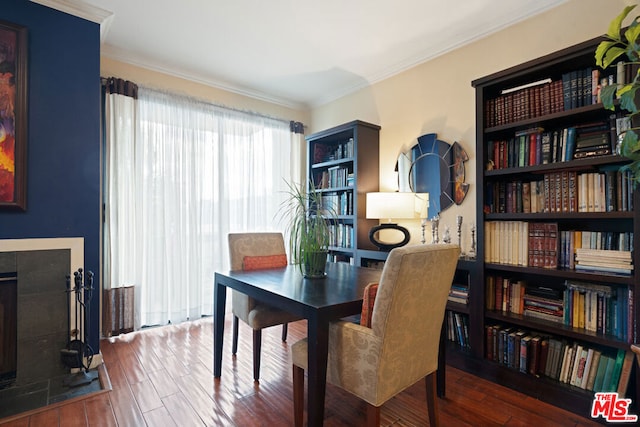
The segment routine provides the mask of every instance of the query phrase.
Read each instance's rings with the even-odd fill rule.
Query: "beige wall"
[[[471,81],[521,63],[601,35],[606,32],[609,23],[625,6],[636,2],[616,0],[571,0],[559,7],[470,44],[340,99],[312,110],[310,131],[314,132],[354,119],[364,120],[381,126],[380,157],[380,188],[384,191],[396,191],[395,160],[402,149],[414,145],[417,137],[426,133],[438,133],[438,138],[451,143],[457,140],[468,152],[470,159],[466,164],[466,182],[471,184],[470,192],[460,206],[452,206],[441,215],[440,236],[445,225],[449,225],[455,243],[455,215],[463,215],[463,250],[468,250],[468,224],[474,220],[476,199],[475,177],[475,94]],[[413,242],[419,240],[419,227],[417,221],[403,224],[411,229]]]
[[[276,104],[241,95],[192,81],[143,68],[102,56],[100,68],[102,77],[116,77],[132,81],[140,85],[158,89],[162,89],[189,96],[209,101],[216,104],[236,109],[251,111],[279,119],[299,121],[307,125],[310,121],[310,112]]]
[[[475,216],[475,94],[470,81],[598,36],[605,32],[610,21],[627,5],[636,2],[621,0],[570,0],[561,6],[427,62],[335,101],[308,111],[298,110],[232,93],[105,58],[101,62],[102,76],[114,76],[208,100],[223,105],[305,123],[308,134],[357,119],[381,125],[380,164],[380,188],[384,191],[396,190],[395,161],[399,153],[415,143],[417,137],[426,133],[437,133],[439,138],[448,142],[458,141],[468,152],[470,159],[466,164],[466,180],[471,186],[468,196],[460,206],[453,206],[442,214],[441,235],[445,225],[449,225],[455,242],[455,215],[463,215],[463,251],[469,247],[468,228]],[[404,224],[412,230],[412,241],[417,242],[421,238],[418,221]]]

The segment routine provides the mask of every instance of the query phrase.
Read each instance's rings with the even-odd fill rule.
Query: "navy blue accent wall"
[[[75,237],[85,237],[84,268],[95,272],[94,288],[99,289],[100,233],[101,226],[100,217],[100,25],[25,0],[2,0],[0,19],[28,27],[28,101],[27,212],[0,211],[0,239]],[[95,291],[91,306],[89,343],[97,353],[99,347],[99,292]]]

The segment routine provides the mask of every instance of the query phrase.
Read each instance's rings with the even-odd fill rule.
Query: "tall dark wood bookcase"
[[[469,335],[477,338],[469,351],[447,351],[447,361],[452,365],[588,418],[595,392],[562,382],[544,373],[525,373],[494,360],[487,352],[492,343],[487,340],[488,328],[494,324],[537,335],[615,355],[619,349],[629,350],[629,344],[637,341],[637,333],[640,281],[638,251],[632,251],[632,261],[635,268],[629,276],[576,270],[573,265],[563,267],[560,258],[563,248],[559,243],[555,248],[558,266],[554,268],[533,265],[543,265],[530,258],[514,263],[496,262],[488,245],[509,245],[504,241],[491,241],[492,226],[508,227],[515,223],[525,223],[528,231],[533,224],[551,224],[551,230],[557,225],[558,241],[562,232],[581,231],[631,237],[632,249],[640,246],[640,216],[633,210],[617,210],[601,212],[550,211],[549,202],[543,212],[521,212],[516,202],[510,210],[501,206],[500,188],[508,183],[543,181],[547,177],[562,176],[562,172],[599,173],[617,169],[627,162],[615,153],[541,164],[540,153],[524,163],[517,156],[509,161],[508,154],[503,165],[496,165],[496,142],[516,139],[521,132],[527,134],[558,130],[599,122],[616,123],[611,117],[612,112],[604,109],[602,104],[592,103],[587,70],[595,69],[594,51],[601,39],[594,39],[473,81],[472,85],[476,91],[476,165],[478,258],[471,283],[469,307]],[[626,305],[631,311],[624,314],[627,318],[627,336],[622,336],[617,332],[595,332],[563,323],[492,308],[487,282],[508,279],[512,281],[523,281],[527,289],[543,287],[562,294],[568,282],[579,282],[588,286],[606,285],[617,294],[617,304]],[[553,99],[545,90],[551,90],[553,83],[542,82],[564,80],[569,90],[573,75],[577,80],[576,99],[566,98],[564,90],[562,108],[545,105],[542,100]],[[640,399],[638,369],[634,360],[627,395],[633,399],[636,413]],[[636,209],[640,201],[638,189],[627,192]],[[529,100],[527,104],[509,105],[518,95]],[[507,101],[506,92],[518,88],[512,97]],[[600,78],[609,73],[601,70]]]
[[[355,264],[358,250],[369,250],[376,249],[368,239],[369,229],[378,224],[378,220],[366,219],[366,193],[379,191],[379,134],[380,126],[357,120],[306,136],[307,146],[307,178],[322,195],[328,203],[332,204],[339,215],[333,227],[335,239],[330,249],[330,260],[335,261],[343,261]]]

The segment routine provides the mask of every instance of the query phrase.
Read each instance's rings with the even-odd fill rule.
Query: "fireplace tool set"
[[[92,298],[93,290],[93,282],[94,274],[90,271],[86,272],[86,281],[84,280],[83,269],[79,268],[73,275],[74,284],[72,289],[70,276],[66,277],[68,300],[68,325],[71,332],[66,348],[61,350],[61,358],[64,365],[71,369],[80,369],[74,374],[64,384],[70,387],[75,387],[87,384],[97,378],[97,372],[89,372],[92,361],[94,355],[94,351],[88,343],[89,331],[88,324],[90,303]],[[75,328],[71,331],[71,305],[72,297],[75,297]]]

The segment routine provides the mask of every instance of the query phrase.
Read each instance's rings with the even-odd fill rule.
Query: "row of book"
[[[517,180],[513,181],[488,181],[485,186],[485,190],[484,213],[540,213],[545,212],[545,203],[546,195],[544,191],[543,181],[528,181]]]
[[[631,251],[601,250],[593,249],[579,248],[575,250],[575,269],[579,271],[594,272],[603,272],[623,275],[627,276],[631,275],[634,268],[632,258]]]
[[[485,221],[485,262],[530,267],[536,267],[554,269],[558,267],[558,224],[554,222],[547,223],[519,221]]]
[[[633,269],[631,254],[633,250],[633,232],[617,232],[558,230],[558,224],[554,222],[500,221],[485,221],[485,262],[501,264],[554,269],[559,267],[594,272],[592,271],[623,275],[630,275]],[[590,259],[597,258],[597,263]]]
[[[487,310],[515,314],[556,323],[563,323],[564,309],[564,302],[561,290],[549,287],[535,286],[528,286],[524,280],[506,277],[499,275],[487,275],[485,287],[486,293],[485,306]]]
[[[560,243],[558,264],[559,268],[599,271],[608,271],[610,267],[615,267],[620,256],[618,252],[622,253],[624,263],[616,266],[632,270],[631,254],[633,250],[633,232],[592,231],[572,230],[561,230],[560,235]],[[624,274],[630,274],[630,271],[613,271]],[[581,252],[581,259],[577,259],[577,252]]]
[[[468,286],[460,284],[453,283],[450,289],[448,297],[448,301],[466,305],[468,304],[469,291]]]
[[[487,275],[485,279],[485,309],[492,311],[500,311],[504,313],[524,314],[524,298],[526,286],[525,282],[520,280],[504,277],[500,275]]]
[[[569,110],[598,102],[597,95],[598,89],[600,70],[590,67],[583,69],[570,71],[562,74],[561,78],[563,86],[564,106],[564,110]]]
[[[577,193],[577,212],[598,212],[633,211],[633,193],[634,187],[632,179],[632,171],[626,170],[609,170],[602,172],[581,173],[577,175],[577,187],[575,192]],[[568,208],[573,210],[572,197],[572,189],[570,184],[568,190],[569,191],[568,198],[570,202]],[[565,205],[561,205],[561,211],[566,211]],[[555,185],[558,186],[558,180],[556,176]],[[569,176],[573,175],[569,172]],[[564,180],[564,176],[560,179]]]
[[[491,127],[498,126],[542,116],[598,103],[600,102],[599,94],[602,86],[616,84],[616,80],[627,76],[620,77],[616,74],[601,75],[600,69],[590,67],[563,73],[558,81],[548,78],[536,81],[516,87],[503,90],[498,97],[487,100],[485,104],[485,127]]]
[[[353,248],[354,244],[354,240],[353,225],[349,224],[339,223],[334,223],[329,226],[330,240],[330,246],[345,248]]]
[[[631,350],[609,349],[605,350],[577,342],[569,342],[556,337],[508,326],[496,324],[486,326],[486,358],[512,369],[539,377],[547,377],[560,382],[594,392],[617,392],[621,397],[626,395],[635,356]]]
[[[567,171],[547,173],[543,175],[543,179],[534,181],[488,181],[485,187],[485,202],[484,207],[485,213],[529,213],[592,212],[633,211],[633,186],[631,170],[609,170],[602,172],[589,172],[579,173],[575,171]]]
[[[611,128],[607,122],[596,122],[545,132],[540,127],[516,132],[514,138],[489,141],[487,152],[489,156],[487,164],[487,170],[512,168],[571,161],[571,160],[612,154]],[[617,137],[612,141],[617,142]]]
[[[500,96],[487,100],[485,104],[485,127],[491,127],[498,126],[545,115],[556,113],[564,110],[564,100],[563,89],[561,80],[551,81],[551,79],[547,79],[531,83],[530,87],[506,89]]]
[[[353,191],[344,191],[340,193],[330,194],[323,194],[321,197],[321,213],[331,212],[340,215],[353,215]]]
[[[610,335],[631,343],[635,337],[633,326],[633,293],[631,289],[602,284],[567,280],[562,289],[548,286],[529,285],[523,280],[497,275],[487,275],[485,287],[485,306],[487,310],[521,315],[531,318],[560,324],[587,331]]]
[[[321,163],[329,161],[350,158],[354,157],[354,142],[353,138],[349,138],[347,141],[335,144],[326,144],[316,143],[313,148],[314,149],[313,158],[313,163]]]
[[[314,177],[314,184],[316,189],[324,189],[348,187],[352,187],[354,183],[354,173],[348,168],[336,166],[318,173]]]
[[[563,295],[563,303],[564,309],[563,324],[588,331],[611,335],[631,343],[634,337],[633,328],[633,317],[634,313],[633,298],[633,289],[568,280],[565,283],[565,289]]]
[[[446,315],[447,327],[447,339],[459,345],[463,348],[470,348],[469,341],[468,325],[469,321],[468,315],[448,310]]]

